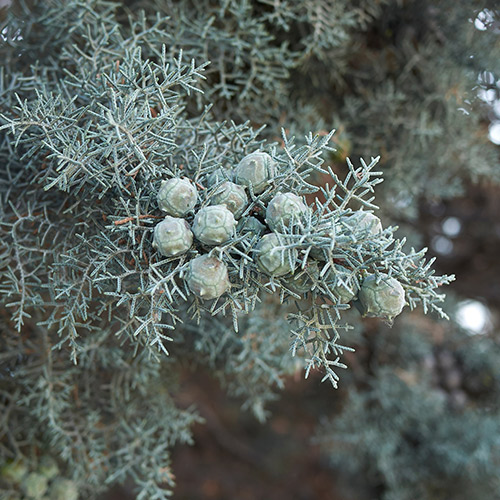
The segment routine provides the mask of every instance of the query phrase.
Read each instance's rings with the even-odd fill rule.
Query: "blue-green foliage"
[[[206,181],[217,168],[232,169],[245,153],[261,146],[250,126],[214,122],[209,110],[190,114],[186,107],[191,94],[197,91],[205,64],[184,63],[182,57],[167,53],[165,45],[154,58],[158,61],[145,60],[140,47],[129,47],[125,36],[107,13],[83,11],[94,24],[101,18],[101,29],[94,36],[105,37],[105,50],[92,52],[87,44],[96,43],[91,35],[83,36],[83,46],[62,47],[68,54],[61,62],[62,78],[38,90],[34,96],[3,112],[4,128],[20,153],[19,161],[27,160],[21,171],[36,195],[58,204],[35,216],[36,200],[26,192],[16,203],[5,195],[6,216],[5,231],[14,240],[5,239],[5,256],[11,285],[5,287],[19,329],[30,305],[46,305],[48,316],[44,326],[57,326],[62,343],[69,342],[74,362],[77,358],[80,328],[87,329],[109,316],[116,335],[125,335],[154,350],[166,352],[167,331],[178,324],[179,308],[191,295],[182,279],[190,260],[200,248],[178,258],[162,259],[151,248],[151,226],[159,216],[155,197],[160,181],[183,174],[197,183],[201,190],[201,207],[210,199],[213,190]],[[382,237],[366,236],[342,221],[357,207],[375,208],[372,188],[381,181],[373,170],[377,159],[356,169],[351,163],[345,182],[323,164],[322,153],[329,150],[331,133],[323,137],[309,134],[301,147],[283,135],[283,149],[270,148],[277,165],[272,181],[264,192],[253,198],[244,215],[263,208],[276,191],[291,190],[302,196],[319,190],[307,181],[312,172],[331,176],[333,184],[322,191],[326,199],[306,220],[299,221],[278,239],[288,253],[292,269],[307,267],[311,246],[329,246],[329,241],[319,241],[318,229],[326,223],[338,222],[340,228],[335,252],[323,267],[319,278],[324,277],[336,258],[348,264],[355,279],[362,280],[362,273],[387,271],[405,282],[410,307],[422,302],[425,309],[442,299],[434,289],[449,279],[434,278],[429,264],[423,264],[423,252],[406,255],[401,251],[403,242],[394,241],[388,229]],[[211,314],[231,312],[237,330],[237,311],[251,312],[262,293],[280,291],[282,303],[287,297],[301,298],[288,290],[281,280],[264,277],[253,262],[255,242],[252,235],[244,232],[211,251],[229,267],[233,288],[225,299],[210,306]],[[327,287],[314,282],[311,301],[296,317],[294,351],[299,347],[310,354],[309,368],[322,365],[334,386],[338,377],[331,368],[337,366],[344,347],[338,344],[342,308]],[[17,242],[17,226],[24,221],[42,226],[42,240],[34,248]],[[195,298],[191,314],[198,319],[206,306]],[[49,194],[52,188],[64,193],[62,197]],[[36,283],[25,283],[27,277],[36,276]],[[40,271],[40,260],[44,261],[46,277]]]
[[[418,46],[405,40],[396,69],[391,74],[383,64],[369,65],[368,39],[393,2],[254,1],[216,2],[53,0],[15,3],[7,12],[0,47],[0,302],[7,312],[2,323],[0,385],[3,406],[0,458],[10,462],[22,455],[31,464],[41,449],[57,458],[66,475],[77,483],[82,498],[91,498],[117,481],[133,478],[140,498],[151,499],[168,497],[174,481],[169,466],[169,450],[176,442],[190,442],[189,426],[197,420],[196,412],[175,405],[176,380],[184,363],[208,366],[233,395],[237,396],[261,419],[287,373],[318,368],[336,388],[349,338],[339,334],[351,330],[354,316],[332,291],[327,276],[340,263],[347,269],[357,288],[367,274],[388,274],[402,282],[409,307],[441,312],[439,287],[451,278],[435,276],[422,251],[409,250],[393,236],[394,226],[372,235],[348,222],[356,209],[375,210],[374,193],[382,174],[376,170],[381,139],[389,146],[382,208],[389,213],[397,196],[410,196],[409,214],[416,198],[456,195],[464,178],[491,173],[491,150],[472,137],[479,115],[472,112],[461,124],[453,99],[445,99],[445,89],[460,100],[468,79],[450,69],[442,79],[434,71],[429,102],[420,102],[421,78],[442,56],[432,59],[441,43],[432,13]],[[229,174],[245,155],[259,149],[268,152],[276,163],[275,174],[261,194],[248,189],[250,201],[242,217],[264,219],[266,204],[280,191],[317,199],[312,210],[277,234],[280,248],[297,275],[310,273],[311,290],[298,294],[284,278],[265,275],[255,264],[257,236],[240,225],[230,241],[210,249],[198,242],[183,256],[164,259],[152,246],[153,227],[163,217],[156,196],[163,179],[186,176],[198,186],[199,207],[208,206],[220,183],[211,183],[212,174],[221,169]],[[229,270],[231,291],[211,303],[197,299],[183,280],[191,258],[207,253],[220,259]],[[323,228],[336,226],[335,247]],[[456,48],[450,47],[441,59],[459,58]],[[440,129],[437,120],[442,107],[448,127]],[[313,258],[312,249],[323,251],[324,260]],[[339,139],[324,126],[341,128]],[[338,161],[351,152],[357,161]],[[382,61],[394,47],[376,54]]]

